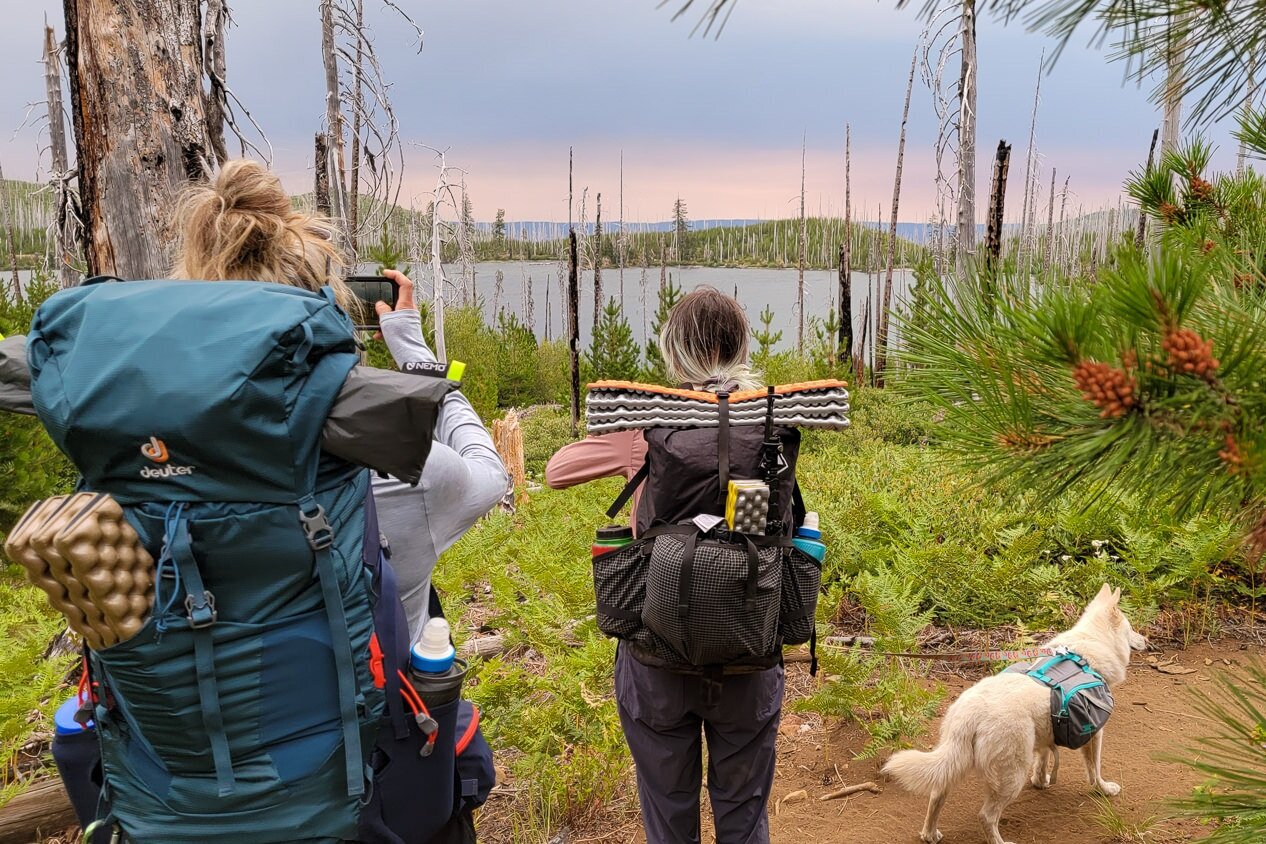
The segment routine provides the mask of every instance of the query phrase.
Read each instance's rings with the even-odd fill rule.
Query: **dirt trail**
[[[1007,840],[1022,844],[1103,844],[1114,841],[1179,842],[1201,838],[1205,827],[1189,821],[1167,819],[1166,800],[1186,794],[1201,778],[1184,766],[1155,760],[1158,754],[1180,752],[1195,737],[1208,733],[1213,726],[1193,710],[1187,688],[1211,687],[1215,676],[1258,655],[1261,649],[1230,642],[1217,645],[1201,645],[1171,654],[1155,654],[1162,662],[1171,656],[1195,673],[1173,675],[1161,673],[1136,655],[1127,682],[1116,691],[1117,708],[1105,732],[1103,775],[1124,787],[1112,804],[1122,818],[1148,833],[1145,838],[1114,838],[1096,818],[1100,811],[1089,792],[1079,754],[1065,749],[1058,783],[1044,793],[1028,787],[1004,815],[1002,830]],[[784,725],[773,795],[776,801],[803,788],[809,798],[770,808],[773,842],[840,842],[844,844],[917,844],[927,798],[907,793],[894,784],[884,784],[877,770],[886,754],[875,760],[852,760],[853,753],[865,744],[865,736],[856,726],[825,729],[813,719],[800,723],[797,715],[789,714]],[[969,781],[951,795],[939,823],[946,844],[976,844],[985,840],[977,817],[983,794],[977,782]],[[820,802],[817,797],[838,787],[870,780],[883,783],[882,795],[864,793],[836,801]],[[948,689],[945,706],[974,681],[947,674],[938,678]],[[937,736],[935,725],[917,745],[925,749]],[[712,840],[705,821],[705,841]]]

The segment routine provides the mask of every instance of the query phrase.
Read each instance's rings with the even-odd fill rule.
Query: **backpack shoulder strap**
[[[645,462],[626,484],[607,511],[608,518],[615,519],[634,493],[646,480],[649,474],[649,462]]]
[[[730,456],[729,392],[718,392],[718,459],[719,501],[721,512],[725,512],[728,496]]]

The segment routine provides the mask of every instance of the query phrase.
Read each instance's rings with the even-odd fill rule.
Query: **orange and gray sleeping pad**
[[[589,385],[586,405],[588,433],[596,435],[628,430],[659,427],[680,428],[706,428],[719,426],[718,396],[711,392],[668,388],[655,385],[622,381],[601,381]],[[850,407],[847,386],[843,381],[823,380],[774,387],[773,421],[776,426],[839,429],[848,428]],[[728,399],[728,420],[730,425],[746,426],[763,425],[766,420],[769,392],[767,388],[730,393]]]

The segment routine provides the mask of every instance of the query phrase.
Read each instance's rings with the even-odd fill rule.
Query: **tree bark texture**
[[[64,0],[67,37],[67,61],[78,155],[79,186],[84,215],[87,266],[90,274],[112,274],[127,278],[162,278],[170,268],[173,242],[172,209],[179,190],[192,180],[206,179],[211,170],[211,147],[206,118],[199,0]]]

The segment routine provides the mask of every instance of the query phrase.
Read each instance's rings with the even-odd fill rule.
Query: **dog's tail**
[[[926,794],[945,791],[965,775],[974,766],[974,731],[968,722],[947,722],[943,727],[942,736],[936,748],[929,752],[910,750],[895,753],[883,766],[882,772],[896,780],[905,788],[914,792]]]

